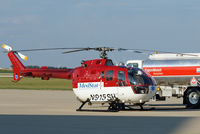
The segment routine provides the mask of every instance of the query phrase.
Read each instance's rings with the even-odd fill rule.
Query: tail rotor
[[[10,46],[3,44],[2,47],[3,48],[7,50],[8,52],[8,56],[13,66],[13,74],[14,82],[16,82],[20,80],[21,78],[21,71],[26,69],[25,67],[17,57],[16,54],[20,56],[19,57],[23,59],[23,60],[27,60],[27,56],[24,55],[16,51],[13,51],[13,50]]]
[[[5,44],[3,44],[2,47],[3,48],[7,50],[8,52],[12,51],[17,54],[18,54],[21,59],[26,60],[28,59],[27,56],[26,56],[21,53],[17,51],[13,51],[12,47],[9,46]]]
[[[3,44],[2,47],[3,48],[7,50],[8,52],[12,51],[12,47],[9,46],[5,44]]]

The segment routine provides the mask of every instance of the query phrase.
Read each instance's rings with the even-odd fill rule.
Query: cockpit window
[[[125,72],[123,71],[118,71],[118,85],[121,86],[126,86],[125,76]]]
[[[128,75],[129,81],[131,85],[149,85],[153,84],[150,78],[146,75],[144,71],[138,68],[130,68],[132,69],[128,70]]]

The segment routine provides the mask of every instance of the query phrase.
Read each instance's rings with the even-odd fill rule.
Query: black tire
[[[192,88],[188,89],[185,93],[184,98],[184,103],[186,104],[186,108],[195,109],[200,108],[200,92],[198,88]]]

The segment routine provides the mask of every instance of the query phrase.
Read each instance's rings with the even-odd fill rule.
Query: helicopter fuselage
[[[19,81],[21,77],[40,77],[44,80],[48,80],[51,78],[70,79],[72,80],[73,90],[78,99],[82,102],[88,100],[92,103],[103,103],[108,102],[108,103],[117,99],[122,103],[143,103],[150,100],[156,93],[156,83],[152,77],[148,74],[142,70],[138,68],[129,68],[117,66],[113,65],[112,60],[108,59],[99,59],[84,61],[81,66],[74,69],[49,69],[48,67],[36,68],[27,68],[22,64],[13,51],[9,51],[8,56],[13,66],[13,73],[14,81]]]
[[[90,102],[95,103],[95,102],[100,103],[108,102],[113,100],[117,98],[118,99],[123,103],[142,103],[148,101],[155,95],[156,89],[156,84],[152,77],[144,72],[143,70],[136,68],[129,68],[117,66],[114,66],[111,60],[109,59],[95,59],[97,60],[92,60],[83,62],[81,67],[76,68],[73,73],[73,90],[78,99],[82,102],[88,100],[86,99],[90,99]]]

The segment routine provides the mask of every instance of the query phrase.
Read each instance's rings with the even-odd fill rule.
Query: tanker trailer
[[[159,87],[158,89],[157,98],[174,97],[183,97],[183,102],[186,106],[186,108],[190,108],[194,109],[196,108],[200,108],[200,59],[185,58],[179,59],[174,58],[172,59],[161,59],[161,58],[157,60],[155,59],[148,59],[143,61],[141,60],[130,60],[126,62],[126,65],[129,66],[142,68],[144,70],[154,77]]]

